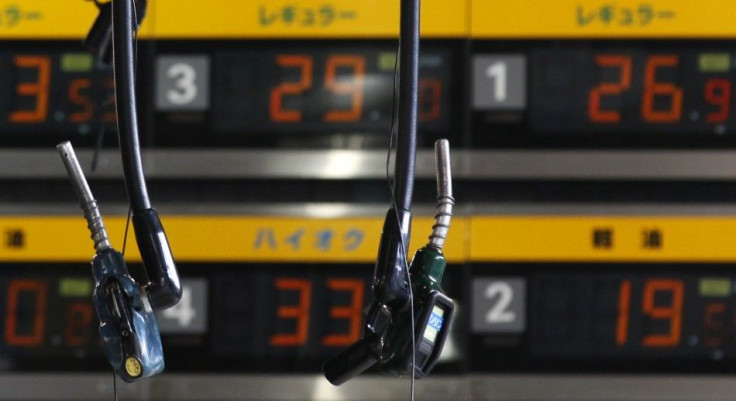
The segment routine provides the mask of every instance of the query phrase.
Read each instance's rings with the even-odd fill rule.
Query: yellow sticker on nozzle
[[[125,361],[125,368],[126,372],[130,377],[135,378],[140,377],[142,373],[142,366],[140,361],[136,358],[132,357],[128,357]]]

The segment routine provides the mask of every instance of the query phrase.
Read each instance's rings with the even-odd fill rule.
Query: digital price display
[[[341,147],[364,148],[386,147],[391,125],[397,51],[395,44],[360,41],[342,42],[270,42],[234,44],[217,42],[207,46],[199,44],[184,55],[178,46],[160,45],[156,56],[155,93],[157,143],[170,146],[187,146],[310,147]],[[454,50],[444,46],[430,44],[422,47],[419,61],[420,67],[418,117],[420,146],[431,145],[436,138],[452,136],[459,115],[453,102],[461,93],[454,71],[458,62]]]
[[[217,274],[213,282],[213,288],[219,289],[213,296],[211,331],[211,351],[214,356],[225,358],[238,358],[251,365],[254,360],[260,360],[259,364],[275,366],[289,362],[297,364],[306,359],[317,364],[319,358],[336,353],[359,339],[362,332],[362,311],[371,299],[370,286],[370,274],[368,270],[351,267],[340,270],[331,269],[320,272],[314,269],[297,269],[272,266],[267,270],[258,270],[246,275],[236,272]]]
[[[736,144],[731,138],[736,129],[736,101],[733,97],[736,80],[736,55],[720,42],[630,41],[583,41],[531,42],[511,44],[502,50],[495,50],[488,44],[479,44],[472,58],[473,144],[479,146],[563,148],[658,147],[727,147]]]
[[[324,361],[360,338],[363,326],[363,311],[372,299],[370,287],[373,270],[371,265],[231,265],[215,264],[201,265],[181,264],[183,298],[175,307],[156,313],[163,344],[167,372],[235,371],[252,372],[319,372]],[[100,341],[97,316],[91,301],[93,284],[87,263],[75,265],[4,265],[0,271],[0,308],[3,312],[0,322],[0,370],[21,371],[45,371],[62,369],[66,371],[105,371],[109,369]],[[142,269],[140,265],[131,264],[133,276]],[[432,322],[437,328],[441,327],[442,319],[441,315]]]
[[[278,134],[283,133],[305,134],[331,132],[385,132],[391,123],[396,49],[391,47],[378,48],[358,45],[353,47],[347,46],[296,47],[282,46],[264,50],[218,51],[214,56],[214,100],[213,127],[216,132],[232,133],[249,132]],[[427,49],[420,57],[419,104],[419,119],[421,130],[432,133],[448,131],[453,83],[448,52]]]
[[[733,84],[736,80],[736,69],[732,68],[732,55],[727,51],[704,51],[673,49],[642,49],[623,48],[590,50],[548,49],[533,51],[531,57],[531,77],[530,128],[536,132],[564,133],[574,132],[675,133],[726,134],[736,129],[736,104],[732,98]]]
[[[31,145],[46,137],[50,137],[57,141],[83,136],[97,130],[100,123],[115,123],[114,100],[114,86],[111,70],[99,68],[90,54],[84,52],[81,46],[73,47],[69,45],[70,51],[46,48],[40,49],[26,48],[22,50],[0,52],[0,105],[0,137],[3,141],[12,140],[14,144]]]
[[[98,353],[94,327],[96,317],[89,298],[92,287],[92,281],[83,276],[53,274],[49,276],[33,275],[18,277],[3,277],[0,281],[0,306],[3,312],[2,326],[3,326],[0,348],[5,355],[31,355],[35,356],[48,355],[61,355],[65,353],[84,355],[89,352]]]
[[[731,365],[736,358],[736,276],[723,267],[685,266],[664,269],[660,266],[643,265],[637,266],[629,265],[617,270],[611,266],[591,266],[575,269],[553,265],[522,266],[527,274],[513,276],[479,277],[473,278],[473,345],[480,347],[477,359],[471,355],[472,363],[483,368],[492,368],[507,363],[521,370],[584,370],[590,368],[601,371],[633,370],[638,371],[658,371],[723,369],[725,360]],[[498,348],[500,361],[484,361],[480,348],[489,352]]]

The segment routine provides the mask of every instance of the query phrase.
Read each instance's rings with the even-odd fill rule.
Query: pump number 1
[[[515,54],[480,54],[473,57],[473,110],[523,110],[526,106],[526,56]]]

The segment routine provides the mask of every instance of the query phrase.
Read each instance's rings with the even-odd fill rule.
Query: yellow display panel
[[[92,1],[78,0],[0,0],[0,40],[17,39],[81,39],[85,37],[98,13],[97,9]],[[151,21],[146,20],[141,28],[140,37],[150,36]]]
[[[314,219],[287,217],[209,216],[170,216],[162,218],[174,256],[178,262],[327,262],[374,263],[384,218]],[[0,261],[77,262],[88,262],[94,254],[93,245],[84,221],[81,217],[50,216],[46,217],[0,217],[3,241],[0,251]],[[453,219],[453,225],[445,250],[448,260],[457,262],[466,260],[464,235],[467,231],[465,219]],[[426,243],[434,219],[430,217],[418,217],[414,219],[410,253]],[[105,220],[114,247],[120,252],[125,224],[125,217],[109,216]],[[127,260],[140,261],[132,229],[128,236]]]
[[[157,38],[337,38],[394,37],[398,36],[399,16],[399,1],[393,0],[274,0],[264,1],[242,0],[220,0],[212,2],[169,0],[158,0],[151,2],[155,15],[155,34]],[[421,32],[424,37],[457,37],[466,36],[468,32],[468,0],[423,0],[421,6]]]
[[[496,216],[478,216],[471,219],[469,259],[473,261],[547,261],[552,262],[591,261],[662,262],[736,262],[736,217],[686,217],[576,216],[572,217],[550,216],[518,217]]]
[[[729,0],[703,0],[699,1],[683,0],[619,0],[615,1],[595,0],[514,0],[510,1],[490,0],[473,0],[471,4],[471,37],[476,38],[534,38],[621,37],[672,37],[707,38],[736,37],[736,2]]]
[[[736,217],[640,216],[475,216],[454,218],[445,250],[448,260],[452,262],[576,262],[736,262]],[[383,218],[375,217],[320,219],[288,217],[220,216],[169,216],[162,218],[175,256],[178,262],[325,262],[374,263],[377,253]],[[0,218],[0,231],[3,241],[0,245],[0,261],[87,262],[94,253],[83,218],[74,216],[24,216]],[[414,217],[410,254],[426,243],[433,221],[432,217]],[[126,220],[120,216],[109,216],[106,222],[114,246],[120,251]],[[140,261],[132,230],[128,239],[128,260]]]
[[[516,0],[512,1],[490,0],[423,0],[422,5],[422,33],[424,37],[472,38],[537,38],[662,37],[715,38],[736,37],[736,27],[732,22],[736,17],[736,2],[729,0],[650,0],[621,0],[614,2],[595,0]],[[398,34],[399,16],[399,2],[395,0],[220,0],[209,2],[190,0],[152,0],[140,36],[144,38],[170,38],[174,39],[203,38],[371,38],[394,37]],[[80,39],[85,36],[97,12],[90,0],[0,0],[0,39]]]
[[[139,35],[142,38],[180,39],[291,38],[392,38],[398,36],[399,16],[399,2],[394,0],[273,0],[265,1],[243,0],[220,0],[209,2],[190,0],[157,0],[149,2],[148,11]],[[81,39],[85,37],[97,14],[97,9],[90,0],[0,0],[0,39]],[[448,1],[438,0],[423,0],[421,11],[421,30],[424,37],[466,37],[469,32],[469,0]]]

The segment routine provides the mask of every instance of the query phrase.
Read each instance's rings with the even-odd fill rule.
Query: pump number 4
[[[472,332],[477,333],[522,333],[525,329],[525,318],[526,289],[525,280],[521,278],[499,278],[481,277],[473,279],[472,286]]]
[[[207,290],[207,281],[203,278],[182,279],[182,298],[178,304],[168,309],[156,312],[159,329],[162,334],[201,334],[207,332],[207,301],[208,297]]]

